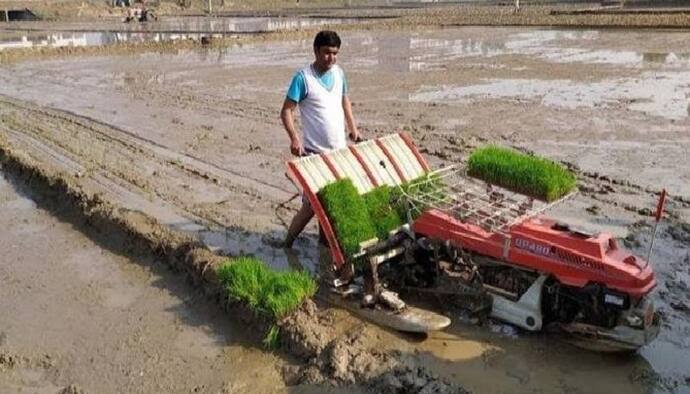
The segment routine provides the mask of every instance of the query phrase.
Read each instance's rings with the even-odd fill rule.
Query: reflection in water
[[[396,72],[401,72],[414,71],[417,65],[411,61],[411,43],[412,39],[409,34],[401,34],[396,36],[389,36],[377,42],[378,52],[376,58],[378,65],[381,69]]]
[[[644,63],[667,64],[679,64],[684,63],[690,65],[690,52],[686,53],[676,53],[672,52],[668,53],[653,53],[649,52],[642,54],[642,60]]]
[[[313,273],[319,273],[319,263],[323,257],[316,243],[303,237],[296,244],[295,249],[289,250],[276,246],[278,238],[282,240],[283,234],[265,234],[253,233],[225,228],[210,228],[196,232],[200,239],[210,250],[220,254],[227,255],[233,253],[240,255],[252,255],[258,257],[273,269],[282,270],[307,270]]]
[[[151,31],[162,32],[193,33],[248,33],[299,29],[328,24],[337,24],[342,23],[343,19],[333,18],[301,18],[261,17],[205,17],[165,17],[156,22],[151,22],[144,24],[125,24],[118,26],[118,30],[127,31],[127,30],[138,31],[143,29]]]
[[[0,50],[12,48],[47,47],[92,46],[104,45],[121,42],[140,42],[151,41],[155,42],[190,39],[199,39],[203,36],[221,37],[225,34],[261,32],[299,29],[327,24],[337,24],[343,21],[339,19],[290,18],[209,18],[179,17],[177,18],[166,18],[156,23],[138,24],[130,24],[119,26],[117,31],[69,32],[29,34],[20,37],[0,39]]]
[[[364,49],[364,53],[356,59],[351,60],[356,66],[367,67],[377,66],[383,70],[395,72],[413,72],[418,71],[441,70],[454,61],[461,58],[476,56],[492,56],[500,53],[505,47],[504,43],[486,40],[466,39],[443,39],[422,37],[422,33],[400,32],[395,34],[384,34],[375,38],[369,36],[359,41],[355,38],[351,39],[353,46],[359,46]]]
[[[470,38],[458,39],[432,39],[417,37],[410,40],[410,49],[413,53],[412,62],[414,66],[410,69],[419,71],[443,69],[445,65],[457,59],[471,57],[490,57],[498,55],[505,51],[505,43],[486,40],[479,40]]]
[[[154,25],[158,30],[174,30],[190,32],[230,33],[239,32],[244,33],[299,29],[327,24],[335,24],[343,22],[339,19],[292,18],[210,18],[206,17],[200,18],[186,18],[168,18]]]
[[[649,63],[661,64],[670,66],[683,65],[690,65],[690,53],[643,53],[631,50],[597,49],[592,44],[607,37],[605,32],[593,30],[589,31],[567,31],[535,30],[512,35],[506,43],[507,54],[523,54],[530,55],[558,63],[576,63],[607,64],[624,66],[639,67]]]
[[[105,45],[123,42],[130,42],[134,43],[150,41],[159,42],[175,40],[194,39],[198,39],[203,35],[196,33],[185,34],[175,33],[143,33],[121,32],[90,32],[86,33],[56,33],[41,35],[29,35],[18,38],[0,40],[0,50],[15,48],[42,47],[65,47],[96,46]]]
[[[49,46],[55,47],[74,46],[83,46],[87,45],[86,34],[82,33],[78,34],[68,33],[59,33],[55,34],[51,34],[31,36],[23,36],[20,38],[8,38],[0,39],[0,49],[21,48]]]
[[[649,63],[665,63],[667,58],[669,54],[667,53],[644,53],[643,56],[643,61]]]
[[[380,35],[361,38],[355,37],[352,43],[362,47],[364,51],[362,58],[356,59],[354,65],[364,67],[379,66],[386,70],[397,72],[408,72],[438,70],[443,70],[461,59],[474,58],[486,59],[502,56],[521,55],[539,59],[554,63],[575,63],[604,64],[631,67],[656,67],[677,68],[690,66],[690,52],[653,53],[602,48],[596,48],[595,43],[607,38],[606,33],[598,31],[574,31],[540,30],[520,31],[516,33],[491,37],[468,37],[472,29],[458,29],[456,30],[444,30],[445,37],[428,37],[429,33],[419,32],[401,32],[394,34],[384,33]],[[453,38],[459,34],[463,38]]]
[[[425,37],[425,33],[409,33],[401,32],[394,35],[385,34],[374,39],[370,37],[370,42],[361,44],[368,45],[369,49],[365,54],[375,58],[369,61],[359,61],[364,66],[377,64],[391,71],[419,71],[442,70],[455,61],[465,58],[478,57],[492,57],[520,52],[524,52],[526,48],[542,44],[531,37],[525,37],[517,34],[506,40],[496,38],[480,39],[470,37],[456,38],[445,38]]]
[[[378,65],[389,71],[418,71],[441,70],[458,60],[471,57],[486,58],[508,55],[525,55],[556,63],[578,63],[605,64],[638,67],[649,65],[661,65],[669,67],[681,67],[690,65],[690,53],[644,53],[626,50],[595,49],[581,45],[599,39],[601,34],[597,31],[585,31],[579,32],[534,30],[512,34],[504,38],[458,38],[428,38],[422,33],[401,32],[400,34],[384,34],[380,36],[363,38],[358,44],[365,47],[365,58],[357,60],[357,65],[366,66]]]

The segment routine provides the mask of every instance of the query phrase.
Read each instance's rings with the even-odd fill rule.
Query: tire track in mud
[[[226,98],[198,92],[190,93],[183,88],[166,86],[162,89],[152,84],[143,84],[135,83],[136,88],[119,88],[123,91],[146,102],[159,102],[171,107],[175,107],[232,116],[238,118],[256,121],[273,126],[279,126],[276,108],[270,106],[261,105],[254,101],[250,101],[237,98]],[[272,123],[269,119],[275,119]],[[268,116],[270,114],[276,116]]]
[[[293,193],[262,181],[246,177],[241,174],[187,154],[175,152],[157,143],[104,123],[64,111],[40,107],[10,99],[0,98],[0,114],[3,128],[10,138],[20,143],[30,151],[38,151],[44,156],[52,156],[53,163],[71,171],[79,178],[91,178],[99,180],[105,191],[121,190],[117,197],[123,201],[136,200],[150,208],[156,205],[145,201],[153,199],[160,205],[167,205],[180,212],[180,216],[189,218],[191,222],[202,223],[208,228],[212,225],[224,227],[243,226],[241,212],[272,212],[269,206],[275,202],[265,196],[289,198]],[[259,210],[256,206],[267,206]]]

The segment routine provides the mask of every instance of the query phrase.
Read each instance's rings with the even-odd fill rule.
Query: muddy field
[[[230,321],[214,304],[204,301],[204,296],[159,262],[129,254],[110,251],[117,248],[114,240],[98,235],[86,237],[77,221],[58,219],[40,208],[27,196],[18,194],[23,186],[12,184],[0,177],[0,225],[6,230],[0,240],[3,256],[0,278],[2,282],[0,312],[3,317],[0,326],[0,392],[56,393],[71,387],[77,392],[209,392],[248,392],[248,383],[257,393],[286,391],[279,370],[285,361],[273,354],[256,350],[257,339],[237,322]]]
[[[570,203],[555,210],[553,215],[593,231],[611,231],[637,253],[645,255],[651,231],[649,216],[661,187],[670,191],[669,220],[662,226],[652,259],[659,283],[654,298],[666,321],[659,338],[636,354],[623,357],[588,353],[547,335],[526,335],[504,325],[474,326],[456,311],[447,311],[455,322],[450,330],[421,339],[390,333],[334,310],[335,329],[361,331],[361,347],[389,348],[423,363],[437,376],[475,392],[689,392],[690,274],[690,166],[686,165],[690,154],[690,32],[679,30],[614,30],[499,27],[420,27],[408,30],[368,27],[364,30],[345,28],[339,63],[346,69],[355,115],[365,136],[373,137],[400,130],[409,132],[435,166],[462,161],[473,147],[489,142],[507,144],[569,163],[580,174],[580,192]],[[0,140],[45,166],[65,172],[79,186],[118,206],[145,214],[178,231],[197,236],[218,254],[255,253],[277,268],[304,267],[318,272],[315,226],[298,242],[295,254],[273,247],[285,234],[285,224],[296,209],[295,189],[283,175],[289,149],[277,115],[291,75],[310,60],[310,40],[284,33],[279,40],[222,47],[111,55],[105,50],[96,55],[27,61],[0,68]],[[80,310],[107,309],[99,324],[132,309],[148,318],[135,324],[144,333],[166,326],[161,337],[138,336],[146,344],[136,352],[183,340],[202,347],[200,361],[194,352],[169,345],[161,357],[194,359],[195,368],[207,370],[208,353],[215,358],[213,374],[195,375],[206,392],[216,392],[231,380],[254,384],[251,365],[271,365],[270,371],[279,370],[285,361],[256,349],[243,350],[242,330],[203,306],[171,307],[194,294],[151,262],[128,266],[120,256],[98,256],[98,268],[83,269],[83,256],[61,273],[62,281],[51,291],[63,298],[76,297],[71,291],[94,281],[113,290],[87,298]],[[6,343],[14,354],[51,355],[75,354],[75,347],[44,338],[39,326],[21,343],[3,321],[0,331],[8,331]],[[83,375],[80,364],[71,369],[55,363],[31,375],[51,389],[73,384],[92,388],[96,379]],[[78,235],[43,213],[28,208],[4,226],[17,229],[0,239],[2,243],[31,242],[14,223],[19,220],[58,228],[56,234],[80,245]],[[178,362],[168,361],[166,371],[137,388],[145,391],[175,374],[172,391],[189,391]],[[16,372],[0,370],[0,378],[18,389],[29,383]],[[119,373],[105,379],[104,387],[135,387]],[[268,391],[284,385],[278,373],[261,374]],[[79,353],[111,354],[94,339]],[[40,251],[23,248],[15,257],[39,262]],[[143,371],[148,356],[128,350],[134,366]],[[247,371],[231,366],[236,352],[245,352]],[[17,296],[12,308],[40,308]],[[13,196],[4,183],[2,201],[27,201]],[[74,279],[93,269],[96,276],[75,284]],[[183,316],[192,313],[202,322],[189,325]],[[118,273],[107,281],[99,276],[117,268]],[[123,338],[134,334],[115,324]],[[29,324],[18,316],[11,327]],[[137,295],[153,291],[144,304]],[[16,266],[11,276],[29,274]],[[85,326],[82,337],[96,336]],[[196,326],[214,326],[211,333]],[[119,291],[126,284],[136,290]]]

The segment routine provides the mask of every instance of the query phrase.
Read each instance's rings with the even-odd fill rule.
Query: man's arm
[[[290,139],[290,150],[293,155],[298,156],[302,156],[304,153],[304,149],[300,138],[295,127],[294,120],[294,111],[297,106],[296,102],[286,97],[281,112],[281,119],[285,129]]]
[[[342,99],[342,104],[349,136],[351,140],[356,142],[362,139],[360,134],[353,115],[352,110],[351,103],[348,96],[344,95]]]

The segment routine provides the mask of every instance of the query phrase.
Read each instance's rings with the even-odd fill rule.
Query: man
[[[315,58],[314,62],[300,70],[294,75],[281,111],[281,119],[289,137],[291,154],[301,156],[344,148],[347,146],[345,127],[347,128],[350,139],[358,142],[361,138],[352,113],[351,104],[347,94],[347,84],[344,72],[335,62],[342,42],[335,31],[321,31],[315,37],[313,46]],[[303,199],[303,205],[290,224],[284,246],[290,249],[296,238],[315,214],[307,201]],[[294,112],[299,105],[302,128],[301,138],[295,127]]]

